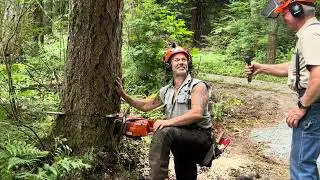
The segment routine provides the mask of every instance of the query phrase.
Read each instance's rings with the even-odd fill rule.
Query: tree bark
[[[46,1],[45,2],[44,7],[47,13],[47,14],[44,18],[45,34],[47,34],[52,35],[53,33],[52,25],[53,13],[53,0],[48,0]]]
[[[71,7],[69,29],[68,58],[66,65],[61,103],[61,108],[65,115],[58,117],[54,131],[55,136],[62,135],[68,139],[68,143],[76,154],[82,154],[93,147],[96,150],[102,150],[109,147],[112,140],[112,125],[113,121],[105,118],[105,115],[119,112],[120,108],[120,100],[114,88],[116,77],[120,77],[121,69],[122,20],[123,0],[72,0]]]
[[[195,47],[196,46],[200,46],[201,41],[201,37],[203,33],[203,29],[204,15],[203,13],[204,9],[203,4],[203,0],[195,0],[194,5],[194,7],[192,7],[192,12],[191,29],[194,33],[194,38],[193,38]]]
[[[272,64],[274,64],[276,59],[276,55],[277,41],[277,34],[279,26],[279,18],[275,18],[277,19],[270,19],[269,24],[268,42],[267,62],[267,63]]]
[[[44,13],[42,7],[43,9],[43,0],[39,0],[37,4],[36,3],[36,8],[33,14],[35,23],[36,32],[34,34],[34,41],[38,42],[39,41],[40,41],[42,45],[44,42]]]
[[[4,25],[3,27],[4,17],[5,5],[5,1],[6,0],[0,2],[0,43],[2,42],[3,36],[3,31]],[[1,64],[1,59],[3,58],[0,58],[0,62]]]

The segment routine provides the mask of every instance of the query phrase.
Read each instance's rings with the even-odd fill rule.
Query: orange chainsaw
[[[150,133],[153,132],[153,125],[155,121],[153,120],[149,120],[142,117],[131,116],[127,116],[127,113],[119,113],[117,114],[109,115],[109,117],[115,118],[114,134],[117,134],[119,140],[122,134],[123,135],[124,135],[131,138],[135,138],[139,139],[140,138],[146,136]]]

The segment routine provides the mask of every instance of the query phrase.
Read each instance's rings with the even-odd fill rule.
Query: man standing
[[[202,160],[208,151],[212,143],[211,134],[211,130],[212,124],[208,110],[209,93],[210,89],[206,83],[192,77],[190,73],[192,62],[191,56],[187,50],[183,48],[174,45],[172,48],[168,49],[164,58],[167,68],[173,73],[173,79],[169,84],[161,88],[155,98],[142,100],[134,99],[124,92],[120,79],[117,80],[117,90],[120,96],[128,103],[139,110],[148,111],[164,105],[166,117],[166,120],[159,120],[155,122],[153,127],[155,131],[152,140],[149,155],[150,171],[149,178],[153,180],[165,180],[168,176],[168,169],[170,150],[174,157],[176,176],[177,180],[197,180],[197,168],[196,164]]]
[[[298,93],[299,98],[297,102],[297,107],[291,109],[287,114],[286,121],[289,127],[293,128],[291,151],[290,158],[290,175],[292,180],[319,180],[319,176],[316,161],[320,153],[320,48],[320,23],[315,16],[315,0],[270,0],[266,8],[262,11],[262,15],[271,18],[275,18],[282,13],[284,21],[288,27],[294,30],[298,38],[294,52],[290,63],[273,65],[265,64],[254,64],[250,66],[246,66],[246,71],[248,75],[254,75],[258,73],[264,73],[279,76],[288,76],[288,83],[289,87]]]

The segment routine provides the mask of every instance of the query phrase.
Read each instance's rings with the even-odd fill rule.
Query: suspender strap
[[[300,89],[299,87],[300,79],[300,69],[299,54],[298,50],[297,48],[296,55],[296,80],[295,84],[297,92],[299,93]]]
[[[188,101],[187,99],[188,106],[189,111],[191,108],[191,88],[190,88],[192,84],[193,80],[193,78],[191,78],[191,80],[188,85]]]

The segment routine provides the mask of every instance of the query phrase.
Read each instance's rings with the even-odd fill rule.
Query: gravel
[[[285,161],[289,163],[289,158],[291,146],[291,141],[292,129],[288,127],[286,123],[281,123],[277,126],[268,128],[263,128],[255,129],[251,132],[250,137],[256,142],[265,144],[266,146],[263,151],[267,157],[268,156],[275,157]],[[320,165],[320,156],[317,161],[318,165],[318,169]]]

